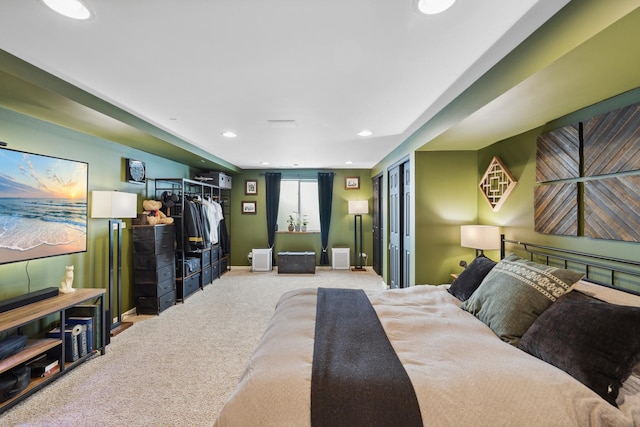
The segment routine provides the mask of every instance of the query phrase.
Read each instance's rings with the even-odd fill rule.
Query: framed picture
[[[360,187],[360,178],[358,177],[345,177],[345,189],[349,190],[352,189],[359,189]]]
[[[258,184],[257,180],[245,180],[245,195],[257,195],[258,193]]]
[[[242,201],[242,214],[256,214],[256,201]]]
[[[85,162],[65,159],[40,154],[0,148],[0,167],[3,185],[0,194],[2,205],[0,211],[0,222],[2,228],[0,264],[25,261],[40,258],[78,253],[87,251],[89,165]]]

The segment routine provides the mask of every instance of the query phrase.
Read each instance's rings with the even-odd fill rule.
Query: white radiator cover
[[[252,249],[252,271],[272,271],[272,249]]]

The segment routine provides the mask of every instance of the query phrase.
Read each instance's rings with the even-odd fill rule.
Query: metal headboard
[[[501,237],[500,260],[506,256],[507,246],[511,249],[516,248],[513,252],[525,252],[529,254],[530,260],[548,265],[579,271],[585,274],[584,280],[597,284],[640,296],[640,291],[632,288],[640,289],[640,262],[635,261],[609,257],[570,250],[506,239],[504,233]]]

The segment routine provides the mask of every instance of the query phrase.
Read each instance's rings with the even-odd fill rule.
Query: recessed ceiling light
[[[353,161],[346,161],[345,163],[346,165],[350,165],[353,164]]]
[[[264,161],[260,163],[260,164],[265,166],[270,164],[268,163],[270,162]]]
[[[418,11],[424,14],[437,14],[443,12],[451,7],[455,2],[455,0],[416,0],[416,3]]]
[[[78,0],[43,0],[44,3],[51,9],[60,14],[73,19],[81,20],[85,20],[89,19],[92,15],[91,11]]]
[[[229,138],[233,138],[237,137],[237,134],[231,131],[226,131],[222,133],[222,136]]]
[[[373,135],[373,132],[369,130],[363,130],[357,133],[358,136],[365,137]]]

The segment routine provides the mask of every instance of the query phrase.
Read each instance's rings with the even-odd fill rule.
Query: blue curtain
[[[265,176],[266,206],[266,214],[268,237],[268,242],[269,248],[274,248],[275,236],[277,224],[279,200],[280,196],[280,189],[281,173],[266,172]]]
[[[320,225],[321,243],[322,247],[320,261],[320,265],[329,265],[328,247],[328,239],[331,219],[332,203],[334,172],[318,172],[318,187],[319,205]]]

